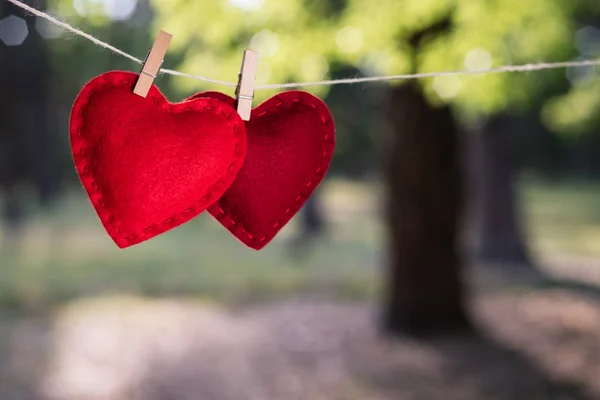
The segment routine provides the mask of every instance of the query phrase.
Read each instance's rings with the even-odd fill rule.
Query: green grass
[[[555,254],[570,254],[594,257],[600,257],[600,183],[583,182],[542,183],[524,179],[521,184],[522,202],[522,211],[527,223],[526,228],[531,247],[538,255],[543,257]]]
[[[384,261],[377,199],[381,198],[379,188],[339,181],[327,182],[322,192],[330,226],[329,239],[312,247],[304,262],[290,258],[287,243],[295,228],[293,222],[265,249],[257,252],[242,245],[209,216],[203,215],[187,224],[142,244],[123,250],[118,249],[107,236],[81,191],[68,195],[52,213],[34,213],[21,246],[4,253],[0,261],[0,308],[42,308],[78,297],[105,294],[137,294],[155,296],[192,296],[236,303],[290,296],[296,293],[363,298],[374,293],[381,278],[381,266]],[[600,256],[600,184],[588,183],[545,184],[525,179],[520,185],[530,244],[537,255],[542,257],[565,253]]]
[[[354,194],[357,190],[364,193],[364,188],[344,183],[331,183],[325,194],[328,206],[338,211],[332,223],[331,238],[310,248],[310,253],[304,261],[291,258],[287,243],[294,230],[293,222],[266,248],[258,252],[247,248],[233,237],[208,215],[202,215],[189,223],[151,240],[124,250],[117,248],[107,235],[81,192],[68,195],[52,213],[34,215],[20,249],[14,249],[0,259],[0,304],[13,308],[32,308],[43,307],[81,296],[124,293],[157,296],[191,295],[235,303],[285,296],[300,292],[331,293],[336,296],[363,297],[372,292],[377,273],[375,266],[379,265],[376,233],[377,225],[365,210],[365,198]]]

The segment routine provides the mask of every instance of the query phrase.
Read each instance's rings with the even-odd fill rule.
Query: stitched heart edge
[[[161,109],[166,109],[172,112],[205,111],[209,110],[222,117],[224,123],[230,125],[236,138],[234,157],[226,173],[209,189],[205,195],[165,220],[153,222],[140,232],[126,232],[120,227],[123,223],[113,215],[109,207],[104,202],[102,196],[102,190],[95,182],[96,177],[89,171],[90,157],[87,151],[88,145],[84,134],[86,126],[84,115],[86,109],[94,95],[104,90],[116,88],[125,88],[132,90],[139,75],[130,72],[122,71],[110,71],[94,78],[86,84],[77,97],[72,108],[70,123],[70,137],[73,160],[81,182],[88,195],[93,206],[107,232],[119,248],[124,248],[137,244],[161,234],[186,222],[198,215],[222,196],[233,182],[243,164],[246,153],[246,136],[244,123],[232,107],[216,99],[200,99],[193,101],[186,100],[179,103],[170,103],[156,86],[152,85],[146,98],[154,103]]]
[[[301,91],[288,91],[275,95],[252,110],[251,115],[251,120],[257,119],[274,112],[285,112],[298,105],[306,106],[315,112],[324,128],[322,142],[321,157],[315,168],[315,172],[295,197],[295,201],[277,218],[272,222],[272,226],[268,231],[259,233],[255,232],[237,222],[238,218],[220,205],[220,200],[208,207],[208,212],[245,245],[256,250],[264,248],[291,219],[298,212],[322,181],[331,163],[335,147],[335,128],[334,121],[327,106],[323,101],[309,93]],[[210,97],[234,106],[236,100],[220,92],[209,92],[197,93],[187,100]]]

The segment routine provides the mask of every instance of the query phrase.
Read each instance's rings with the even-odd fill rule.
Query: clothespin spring
[[[163,31],[159,31],[159,33],[150,51],[149,51],[143,64],[137,81],[133,91],[135,94],[145,98],[164,61],[164,56],[166,53],[167,49],[172,37],[173,36]]]
[[[235,93],[237,102],[237,110],[243,120],[247,122],[250,118],[252,107],[252,102],[254,98],[254,82],[257,68],[258,56],[258,52],[251,50],[246,50],[243,57],[241,71],[238,75],[238,82]]]

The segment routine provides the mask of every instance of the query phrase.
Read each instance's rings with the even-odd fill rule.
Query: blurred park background
[[[407,82],[307,87],[327,102],[337,123],[337,149],[328,177],[305,207],[266,249],[257,252],[244,247],[207,214],[132,249],[119,250],[105,232],[78,181],[70,155],[67,120],[74,97],[88,80],[111,69],[138,71],[139,66],[0,0],[0,399],[113,400],[271,400],[385,400],[600,399],[600,78],[597,67],[467,77],[449,76]],[[463,69],[474,71],[507,64],[599,58],[600,54],[600,3],[595,0],[30,0],[26,2],[143,59],[160,28],[174,35],[163,67],[235,82],[244,48],[261,52],[257,84]],[[154,81],[172,102],[204,90],[232,90],[185,78],[161,75]],[[276,92],[258,91],[255,105]]]

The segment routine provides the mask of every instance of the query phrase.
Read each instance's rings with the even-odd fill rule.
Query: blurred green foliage
[[[332,78],[468,69],[476,70],[502,65],[598,57],[599,52],[582,55],[576,47],[576,34],[584,25],[600,25],[600,4],[595,0],[195,0],[138,0],[136,10],[130,19],[112,22],[102,11],[102,2],[95,0],[49,0],[52,13],[139,58],[144,58],[158,29],[166,30],[174,35],[164,66],[189,73],[236,83],[244,48],[254,48],[261,54],[256,84],[310,81]],[[571,83],[562,69],[525,73],[513,73],[425,79],[419,81],[432,104],[452,104],[464,123],[503,113],[520,113],[542,120],[547,128],[566,137],[593,132],[600,127],[600,80],[595,70],[587,70],[589,78]],[[372,167],[376,161],[373,136],[379,129],[379,111],[387,83],[339,86],[312,86],[305,89],[325,99],[335,115],[339,141],[333,168],[354,174]],[[139,67],[129,60],[93,45],[85,39],[64,33],[59,39],[50,41],[57,74],[58,101],[63,107],[65,116],[82,85],[96,75],[112,69],[137,71]],[[216,89],[233,96],[234,89],[187,78],[162,75],[155,82],[170,99],[178,101],[197,91]],[[276,90],[261,90],[256,93],[256,104],[274,94]],[[424,30],[437,24],[444,29],[423,34]],[[86,8],[86,15],[76,12],[73,4]],[[69,118],[63,118],[64,130]],[[389,84],[402,84],[406,81],[396,81]]]
[[[553,97],[545,106],[543,110],[543,118],[547,125],[554,131],[566,134],[582,135],[600,127],[600,79],[594,78],[587,81],[583,84],[574,86],[572,90],[564,94]]]
[[[573,37],[579,25],[575,19],[580,15],[600,14],[600,7],[595,1],[547,0],[401,0],[217,0],[150,0],[156,14],[154,26],[174,34],[166,65],[194,74],[235,82],[239,68],[243,49],[250,47],[259,50],[261,55],[257,84],[278,82],[319,80],[330,77],[332,62],[353,65],[369,74],[395,74],[474,68],[542,61],[563,60],[576,56]],[[530,74],[501,74],[482,77],[447,77],[422,81],[432,102],[453,102],[473,113],[496,113],[506,109],[527,107],[550,78],[564,79],[562,70]],[[94,35],[142,58],[149,46],[154,30],[149,27],[150,18],[125,22],[112,22],[102,11],[102,2],[91,0],[76,2],[85,6],[89,12],[84,17],[75,12],[72,0],[50,0],[51,10],[84,30],[93,31]],[[94,47],[80,37],[53,41],[57,70],[78,88],[93,73],[100,73],[111,67],[132,69],[129,61]],[[594,82],[576,88],[560,102],[553,100],[550,105],[556,124],[566,124],[573,119],[587,119],[600,101],[600,95],[594,96],[600,83]],[[407,41],[417,32],[445,18],[450,18],[451,27],[446,33],[425,38],[423,48],[415,58]],[[185,94],[198,89],[225,89],[185,78],[177,78],[173,84]],[[322,95],[330,88],[319,86],[306,89]],[[257,96],[264,98],[273,94],[261,91]],[[564,105],[578,110],[567,114]]]
[[[175,67],[191,73],[235,82],[243,49],[250,47],[261,53],[257,84],[316,80],[364,75],[383,75],[469,69],[474,70],[503,65],[569,60],[579,56],[573,38],[580,27],[594,18],[600,19],[600,7],[592,0],[574,2],[569,0],[377,0],[223,0],[152,0],[158,14],[154,25],[175,33],[174,50],[180,52],[184,61]],[[463,123],[476,122],[484,118],[505,113],[535,116],[554,132],[589,133],[599,126],[600,91],[594,89],[600,84],[596,74],[589,85],[572,87],[563,69],[524,73],[509,73],[480,76],[440,77],[419,81],[431,103],[437,105],[452,104]],[[347,89],[318,86],[305,88],[326,99],[336,118],[339,142],[333,167],[347,173],[353,164],[357,170],[367,170],[370,162],[359,156],[370,148],[373,155],[373,134],[379,131],[380,111],[384,86],[375,84],[352,85]],[[173,81],[178,89],[187,92],[209,88],[223,90],[197,81],[178,79]],[[445,30],[422,34],[429,27],[445,24]],[[274,91],[258,91],[257,102],[272,95]],[[415,37],[419,37],[417,51],[415,47]],[[339,74],[354,69],[354,74]],[[402,84],[406,81],[396,81],[389,84]]]
[[[579,70],[579,77],[570,91],[553,97],[545,106],[543,110],[543,118],[545,122],[553,131],[565,134],[575,134],[580,135],[596,130],[600,127],[600,79],[597,78],[599,67],[591,67],[584,70]],[[579,31],[575,39],[589,43],[580,43],[579,54],[580,58],[597,59],[600,55],[600,31],[598,27],[600,23],[600,3],[593,0],[577,1],[578,22],[586,28]],[[595,37],[581,37],[590,35],[590,30],[595,32]]]
[[[507,0],[499,1],[477,0],[356,0],[334,1],[282,0],[215,1],[211,0],[152,0],[157,12],[156,26],[174,33],[172,50],[185,52],[184,62],[178,67],[188,72],[235,82],[243,49],[249,47],[259,50],[261,55],[257,84],[279,82],[320,80],[330,76],[332,62],[351,64],[370,74],[396,74],[470,68],[474,69],[509,64],[568,59],[574,56],[573,36],[577,26],[574,17],[583,10],[588,12],[598,7],[568,0]],[[494,114],[507,110],[527,108],[551,80],[565,80],[563,70],[529,74],[500,74],[483,77],[447,77],[421,81],[433,103],[453,102],[468,114]],[[424,38],[419,53],[414,55],[408,41],[416,33],[446,18],[450,20],[450,29],[442,34]],[[202,83],[182,79],[175,83],[184,90],[203,87]],[[320,95],[325,95],[328,87],[307,88]],[[273,93],[259,92],[258,96],[263,99]]]

